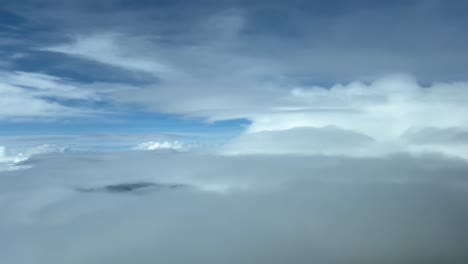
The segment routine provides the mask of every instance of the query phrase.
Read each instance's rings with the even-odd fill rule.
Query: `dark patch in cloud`
[[[182,184],[165,184],[149,182],[134,182],[130,183],[124,183],[107,185],[102,187],[88,187],[90,188],[84,187],[76,188],[76,190],[80,192],[91,193],[98,192],[121,193],[128,192],[137,193],[148,192],[146,191],[164,190],[177,189],[187,187],[186,185]]]

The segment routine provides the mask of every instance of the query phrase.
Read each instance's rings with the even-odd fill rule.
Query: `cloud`
[[[230,42],[222,39],[208,40],[197,45],[178,46],[177,49],[159,45],[157,40],[145,38],[132,40],[120,35],[105,34],[101,36],[87,36],[68,44],[74,47],[65,49],[71,55],[77,52],[99,62],[125,68],[132,71],[148,71],[152,68],[159,81],[151,80],[146,84],[137,86],[128,85],[124,88],[112,91],[110,98],[117,104],[138,105],[146,110],[160,113],[175,114],[214,121],[240,118],[249,120],[253,123],[247,128],[247,133],[267,131],[286,130],[302,127],[319,128],[332,126],[373,138],[377,143],[370,152],[386,153],[396,151],[440,151],[450,155],[467,156],[458,150],[451,150],[449,146],[420,148],[403,139],[405,132],[412,129],[420,129],[425,127],[467,129],[468,120],[464,116],[456,114],[467,111],[465,102],[468,98],[468,82],[435,82],[423,85],[411,74],[392,74],[370,81],[356,80],[345,84],[337,83],[333,85],[323,86],[299,84],[293,78],[281,77],[283,73],[274,67],[267,66],[262,58],[250,57],[233,52]],[[159,61],[154,56],[138,57],[141,51],[157,50],[160,62],[170,61],[170,71],[158,70],[158,67],[139,68],[134,66],[131,58],[137,58],[144,66]],[[264,145],[253,145],[248,149],[256,149],[261,153],[267,153],[267,145],[274,149],[282,149],[277,139]],[[245,21],[232,28],[234,38],[246,26]],[[296,152],[308,153],[310,148],[297,144]],[[81,43],[97,43],[83,48]],[[106,52],[100,51],[103,42]],[[355,154],[357,150],[353,149],[350,153]],[[231,24],[235,20],[224,21]]]
[[[369,80],[393,72],[412,72],[424,81],[439,80],[443,81],[466,80],[467,67],[465,63],[467,56],[464,48],[467,41],[464,31],[467,18],[458,11],[466,8],[465,1],[420,1],[383,3],[371,3],[365,0],[356,1],[352,4],[343,4],[336,1],[294,1],[288,4],[281,1],[259,1],[255,2],[235,1],[206,1],[202,4],[196,3],[134,3],[130,5],[121,1],[108,1],[98,4],[88,1],[77,3],[41,0],[43,8],[39,9],[32,1],[12,2],[7,5],[7,10],[23,18],[26,25],[33,27],[38,21],[49,30],[28,36],[28,40],[36,40],[59,51],[129,69],[155,72],[188,55],[186,63],[193,64],[209,60],[213,66],[215,57],[228,64],[225,58],[240,56],[257,60],[256,67],[267,67],[284,76],[294,77],[306,82],[344,82],[365,78]],[[63,40],[65,35],[74,38],[74,43],[57,45],[57,39]],[[128,43],[137,49],[119,47],[115,49],[114,41]],[[212,54],[203,52],[204,49],[212,50]],[[193,54],[187,54],[186,50],[192,50]]]
[[[405,132],[403,136],[409,141],[415,144],[426,145],[424,144],[445,145],[453,145],[457,144],[464,145],[468,143],[468,131],[464,129],[460,128],[452,127],[443,128],[431,127],[423,127],[418,129],[411,129]]]
[[[111,97],[116,103],[140,105],[151,111],[205,118],[212,121],[236,118],[246,118],[253,121],[252,131],[290,128],[304,126],[322,127],[330,125],[354,130],[377,139],[382,138],[395,138],[412,126],[419,127],[430,126],[432,121],[442,128],[449,127],[456,127],[466,124],[466,119],[449,114],[465,110],[464,103],[468,96],[465,82],[434,82],[428,85],[421,85],[412,74],[386,74],[387,76],[369,81],[356,80],[345,84],[338,83],[327,86],[323,86],[298,84],[294,79],[281,78],[282,72],[275,68],[267,66],[262,59],[234,53],[227,44],[208,41],[197,46],[179,46],[175,48],[165,47],[161,48],[161,61],[171,61],[171,68],[176,75],[162,71],[156,73],[160,81],[116,90]],[[69,44],[80,46],[80,42],[93,43],[106,43],[105,53],[96,48],[83,49],[83,53],[89,53],[89,58],[134,70],[132,59],[126,56],[135,57],[143,50],[158,50],[158,41],[143,38],[130,41],[128,37],[105,34],[101,36],[85,36]],[[140,59],[146,64],[158,61],[152,55]],[[102,56],[117,59],[123,63],[107,62]],[[82,52],[80,47],[66,50],[75,52]],[[288,125],[283,119],[290,120]],[[159,67],[148,67],[156,70]]]
[[[134,149],[137,150],[169,150],[184,151],[189,150],[190,146],[185,144],[182,142],[176,140],[171,142],[169,141],[164,141],[160,142],[156,141],[151,141],[138,144]]]
[[[375,81],[371,83],[355,82],[345,85],[338,84],[331,87],[303,87],[291,88],[288,93],[283,93],[281,97],[272,99],[271,102],[280,102],[276,105],[271,104],[270,109],[244,114],[252,122],[245,133],[228,146],[231,152],[278,153],[282,151],[291,151],[305,154],[313,152],[327,153],[341,148],[341,154],[351,155],[362,154],[372,155],[403,151],[440,152],[467,158],[466,152],[460,147],[446,140],[442,142],[444,138],[460,138],[461,132],[467,129],[468,119],[458,113],[467,111],[465,102],[468,98],[468,83],[434,83],[428,86],[421,86],[415,79],[408,75],[393,75]],[[367,136],[375,141],[371,144],[363,144],[358,148],[349,148],[350,144],[360,142],[350,138],[349,143],[344,143],[352,133]],[[311,133],[327,127],[334,127],[350,132],[347,137],[344,133],[331,141],[335,132]],[[427,140],[429,136],[436,140],[435,136],[439,137],[438,143],[421,145],[421,141]],[[420,133],[416,135],[408,131],[426,131],[424,135]],[[425,128],[432,128],[432,131],[438,131],[437,135],[428,132]],[[309,136],[303,131],[309,127]]]
[[[228,154],[301,154],[342,154],[354,156],[363,154],[370,151],[374,145],[374,140],[370,137],[350,131],[328,126],[319,128],[307,127],[298,127],[285,130],[273,131],[265,131],[249,133],[245,133],[236,138],[225,145],[222,151]]]
[[[156,156],[146,152],[77,154],[70,153],[32,158],[27,163],[34,167],[30,170],[3,172],[0,182],[0,210],[3,216],[0,220],[0,245],[8,250],[2,252],[2,258],[10,263],[30,262],[51,264],[72,261],[76,263],[127,263],[131,260],[146,263],[157,261],[176,263],[235,263],[282,263],[290,261],[297,263],[374,263],[378,260],[403,263],[425,262],[431,260],[447,263],[463,263],[466,259],[466,208],[467,184],[465,176],[468,165],[463,160],[433,156],[398,155],[381,158],[351,158],[332,156],[269,156],[261,155],[235,156],[189,153],[166,153]],[[195,187],[147,192],[137,195],[125,193],[77,192],[76,187],[95,188],[116,184],[148,181],[158,183],[182,183]],[[208,191],[204,186],[228,186],[228,191],[220,192]]]
[[[55,153],[62,153],[67,151],[68,149],[67,147],[63,147],[58,145],[48,144],[42,144],[44,145],[40,145],[27,149],[26,152],[29,155],[39,155]]]
[[[56,145],[48,144],[41,145],[37,145],[33,147],[29,147],[20,152],[18,150],[8,151],[7,153],[7,148],[4,146],[0,146],[0,171],[7,171],[11,170],[28,169],[32,167],[29,165],[25,165],[25,162],[33,156],[41,155],[45,155],[55,153],[62,153],[67,151],[67,148]]]
[[[0,71],[0,119],[16,119],[37,117],[44,118],[52,118],[76,116],[82,116],[95,114],[95,111],[78,106],[74,107],[67,105],[67,100],[98,101],[100,100],[99,92],[69,80],[54,76],[44,74],[25,72],[16,72]]]
[[[25,168],[30,168],[27,166],[25,166],[17,165],[28,159],[28,156],[22,154],[14,155],[7,155],[5,146],[0,146],[0,172],[3,171],[15,170]]]
[[[160,73],[166,73],[170,72],[169,67],[148,58],[148,56],[152,57],[158,47],[149,46],[144,38],[140,38],[139,41],[135,40],[130,43],[126,36],[113,33],[106,34],[102,34],[83,37],[78,36],[69,44],[64,44],[56,46],[44,48],[43,50],[48,51],[62,53],[73,56],[77,56],[87,59],[133,71],[141,71],[155,74]]]
[[[415,141],[407,140],[407,131],[432,127],[443,131],[448,128],[467,130],[468,119],[458,114],[468,110],[465,103],[468,98],[468,84],[463,82],[444,83],[436,82],[429,85],[421,85],[413,76],[406,74],[395,74],[370,82],[357,81],[346,84],[336,84],[329,87],[319,86],[301,86],[285,83],[280,85],[261,80],[255,73],[245,78],[238,78],[244,90],[236,90],[228,80],[203,85],[195,81],[184,87],[178,80],[170,81],[154,86],[148,86],[132,91],[121,90],[116,93],[114,99],[123,103],[134,103],[145,106],[152,111],[179,114],[195,117],[201,117],[211,120],[224,120],[232,118],[244,118],[252,121],[238,142],[249,137],[254,138],[259,132],[270,131],[285,131],[285,137],[290,129],[305,127],[313,128],[335,127],[374,139],[374,145],[362,146],[361,150],[351,149],[348,154],[354,155],[358,152],[376,153],[380,154],[384,153],[404,151],[440,151],[447,154],[468,157],[465,152],[459,150],[452,144],[420,147]],[[262,145],[260,141],[250,140],[253,146],[233,150],[234,144],[230,145],[231,151],[239,153],[247,149],[256,149],[257,153],[267,153],[269,149],[279,151],[283,148],[282,140],[272,140]],[[310,146],[295,143],[295,153],[310,153]],[[328,140],[324,132],[323,140]]]

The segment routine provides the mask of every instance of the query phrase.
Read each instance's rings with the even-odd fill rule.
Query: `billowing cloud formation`
[[[23,164],[32,156],[49,154],[54,153],[61,153],[66,152],[67,148],[55,145],[43,144],[44,145],[39,145],[32,147],[27,148],[21,152],[15,151],[12,153],[7,153],[7,148],[3,146],[0,146],[0,171],[4,170],[5,171],[11,170],[26,169],[30,168],[31,166]]]
[[[241,136],[234,144],[242,148],[249,144],[248,148],[257,150],[261,152],[262,145],[280,152],[284,149],[289,150],[279,143],[275,149],[276,142],[282,142],[281,138],[298,142],[302,140],[304,144],[291,144],[288,148],[294,148],[295,152],[309,152],[314,142],[320,142],[319,153],[327,153],[330,149],[326,142],[331,140],[336,132],[326,132],[321,135],[314,133],[298,135],[289,135],[299,127],[309,127],[318,131],[323,130],[330,126],[367,136],[375,140],[374,144],[361,145],[361,149],[368,154],[383,153],[398,151],[441,151],[447,154],[468,157],[465,149],[466,143],[463,139],[463,133],[468,127],[468,120],[466,116],[459,114],[467,111],[468,89],[468,83],[455,83],[451,84],[435,83],[429,86],[421,86],[412,77],[399,75],[375,81],[370,84],[355,82],[348,85],[336,85],[330,88],[315,87],[293,89],[290,95],[283,98],[288,104],[266,113],[252,113],[252,124],[245,135]],[[355,146],[360,141],[344,135],[336,136],[333,142],[336,147],[346,148],[351,144]],[[348,154],[356,154],[356,148],[350,148]],[[276,134],[276,138],[266,137],[262,135]],[[348,141],[349,145],[340,141]]]
[[[12,155],[7,155],[6,151],[6,147],[0,146],[0,171],[14,170],[24,168],[21,166],[16,165],[28,159],[28,156],[22,155],[24,154]]]
[[[72,154],[37,157],[27,161],[34,169],[30,170],[3,172],[0,178],[0,225],[2,258],[7,263],[127,263],[132,260],[141,263],[165,262],[170,263],[312,263],[374,263],[378,261],[390,263],[422,263],[433,261],[448,263],[466,263],[468,210],[466,206],[467,186],[465,176],[468,166],[465,161],[437,156],[416,156],[403,155],[380,158],[355,158],[315,156],[221,156],[205,154],[171,153],[156,156],[147,151],[115,154]],[[76,188],[91,188],[132,182],[181,183],[195,188],[165,189],[142,193],[77,192]]]

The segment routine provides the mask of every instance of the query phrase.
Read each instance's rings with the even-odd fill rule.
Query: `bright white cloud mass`
[[[0,9],[0,152],[0,262],[10,264],[117,263],[295,263],[450,263],[468,263],[468,105],[468,42],[464,1],[417,0],[413,1],[262,1],[105,1],[9,0]]]

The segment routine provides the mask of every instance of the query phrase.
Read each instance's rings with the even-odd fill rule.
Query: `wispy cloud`
[[[82,36],[75,37],[71,43],[44,48],[41,50],[63,53],[68,55],[81,57],[87,59],[132,71],[141,71],[154,74],[163,73],[169,73],[171,70],[169,66],[157,62],[157,58],[154,58],[158,51],[156,46],[149,46],[144,38],[137,38],[137,40],[129,39],[127,36],[115,33],[102,33],[94,35],[82,37]]]
[[[74,107],[68,106],[61,100],[73,100],[96,101],[100,99],[97,91],[90,90],[72,81],[58,77],[44,74],[21,72],[6,72],[0,72],[0,93],[2,98],[0,100],[0,118],[4,119],[27,118],[37,117],[48,118],[53,118],[71,116],[78,116],[89,115],[93,113],[92,109],[88,109],[80,107]]]

